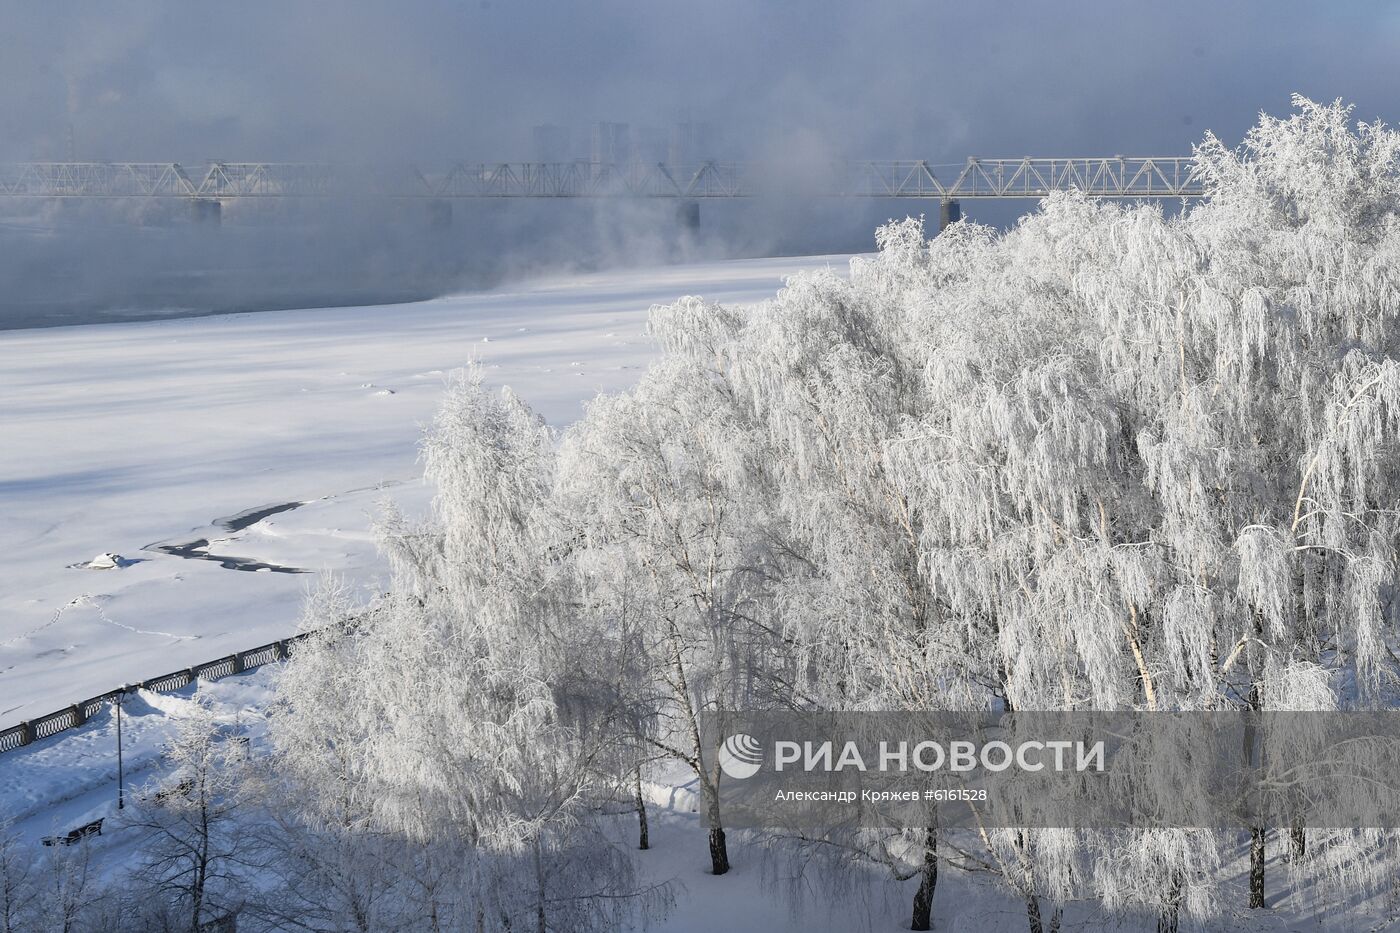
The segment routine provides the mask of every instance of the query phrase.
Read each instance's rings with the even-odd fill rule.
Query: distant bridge
[[[321,163],[211,162],[194,169],[177,163],[101,162],[36,162],[0,164],[0,198],[75,199],[182,199],[208,202],[249,199],[366,197],[432,200],[550,198],[643,198],[691,201],[781,195],[829,197],[934,199],[947,202],[969,199],[1042,198],[1055,191],[1077,190],[1096,198],[1178,198],[1202,196],[1203,190],[1189,157],[1028,158],[1012,159],[969,159],[958,171],[924,161],[852,161],[824,165],[706,161],[697,164],[560,162],[459,163],[435,174],[408,167],[382,168]],[[934,167],[946,169],[942,178]]]

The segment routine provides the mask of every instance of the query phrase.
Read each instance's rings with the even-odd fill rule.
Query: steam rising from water
[[[714,128],[688,157],[773,161],[794,174],[843,158],[916,158],[944,164],[972,156],[1182,154],[1208,129],[1237,140],[1261,109],[1284,110],[1289,92],[1355,101],[1357,117],[1396,120],[1400,18],[1382,5],[1178,3],[1169,15],[1107,2],[1086,4],[930,5],[920,0],[812,1],[797,16],[792,5],[745,2],[502,0],[318,4],[249,0],[228,16],[169,0],[71,9],[62,4],[28,4],[8,11],[0,48],[0,160],[307,161],[425,164],[536,159],[535,125],[569,126],[573,157],[589,157],[584,140],[595,122],[615,120],[650,138],[683,121]],[[162,226],[162,210],[126,205],[114,211],[142,217],[45,205],[0,206],[0,326],[92,319],[114,312],[204,311],[419,297],[496,282],[535,269],[703,256],[866,249],[875,224],[924,209],[906,205],[704,205],[699,237],[678,233],[670,205],[460,205],[450,232],[372,205],[325,206],[272,223],[227,207],[223,229],[213,232]],[[975,211],[977,219],[1007,222],[1024,204]]]

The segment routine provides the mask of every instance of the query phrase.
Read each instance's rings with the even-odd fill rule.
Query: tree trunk
[[[1039,898],[1035,895],[1026,895],[1026,900],[1028,924],[1030,933],[1044,933]]]
[[[1040,901],[1034,890],[1034,876],[1033,867],[1028,856],[1024,832],[1017,830],[1015,837],[1015,848],[1020,866],[1024,873],[1026,882],[1032,889],[1025,893],[1025,899],[1028,924],[1030,933],[1044,933]]]
[[[537,882],[537,905],[536,909],[537,923],[537,933],[547,933],[546,898],[546,889],[540,842],[537,837],[534,846],[534,864]]]
[[[1290,831],[1290,857],[1293,862],[1299,862],[1306,856],[1306,833],[1304,828],[1300,825],[1294,825]]]
[[[730,870],[725,833],[722,823],[717,784],[718,770],[714,778],[701,774],[702,795],[709,821],[709,848],[712,865],[712,874],[723,875]]]
[[[727,852],[726,839],[724,830],[719,827],[713,827],[709,833],[709,849],[712,862],[712,874],[717,875],[722,875],[728,872],[730,868]]]
[[[1253,826],[1251,833],[1249,888],[1249,909],[1260,909],[1265,907],[1264,890],[1265,858],[1265,827]],[[1260,675],[1255,672],[1248,702],[1249,714],[1246,718],[1246,768],[1258,768],[1263,765],[1257,745],[1257,714],[1262,709]],[[1257,611],[1254,615],[1256,636],[1262,633],[1263,625]]]
[[[1050,926],[1050,933],[1059,933],[1061,926],[1063,911],[1062,907],[1057,905],[1052,912]]]
[[[937,840],[934,828],[930,827],[926,831],[924,862],[920,875],[920,884],[913,901],[911,931],[931,931],[931,909],[937,881]]]
[[[635,772],[634,799],[639,822],[639,850],[649,850],[649,835],[647,814],[642,791],[640,772],[640,765]]]
[[[1249,886],[1249,908],[1256,909],[1265,908],[1264,887],[1265,861],[1265,836],[1266,830],[1262,827],[1253,827],[1251,831],[1251,840]]]
[[[1178,933],[1179,925],[1179,915],[1182,887],[1182,873],[1178,870],[1173,870],[1167,898],[1167,903],[1159,917],[1157,925],[1157,933]]]
[[[206,852],[201,851],[197,865],[191,891],[192,908],[191,929],[194,933],[198,933],[202,921],[205,879],[207,870],[206,857]],[[207,835],[202,841],[202,846],[207,846]]]
[[[679,634],[673,621],[669,627],[672,656],[671,663],[675,681],[672,688],[687,718],[691,744],[695,753],[695,760],[691,763],[700,781],[703,801],[710,821],[709,844],[713,874],[720,875],[727,873],[730,867],[720,810],[718,786],[721,774],[717,761],[712,775],[706,773],[702,763],[704,758],[700,727],[691,699],[681,651]]]

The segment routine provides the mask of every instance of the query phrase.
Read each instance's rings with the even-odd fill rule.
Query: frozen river
[[[333,571],[372,591],[384,574],[370,533],[377,500],[390,495],[412,512],[427,503],[416,462],[419,427],[432,415],[450,371],[477,359],[492,383],[510,385],[556,426],[574,421],[587,398],[631,385],[653,350],[644,332],[648,307],[692,294],[731,304],[763,301],[799,268],[846,268],[847,256],[730,261],[541,279],[526,286],[403,305],[272,312],[0,332],[0,728],[112,688],[287,636],[295,631],[303,595],[320,573]],[[116,569],[85,569],[82,565],[106,551],[126,558]]]

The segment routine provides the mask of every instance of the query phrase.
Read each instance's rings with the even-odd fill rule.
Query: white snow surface
[[[411,513],[427,507],[416,457],[421,426],[432,416],[451,372],[475,360],[493,384],[508,385],[558,427],[577,419],[586,400],[633,384],[654,350],[644,331],[649,307],[691,294],[726,303],[753,303],[772,296],[786,276],[805,268],[847,269],[847,256],[732,261],[554,277],[511,288],[403,305],[269,312],[0,332],[0,714],[0,729],[112,689],[294,634],[303,598],[316,573],[335,572],[368,591],[380,586],[385,572],[370,530],[378,502],[388,495]],[[208,541],[193,552],[269,565],[250,571],[149,549]],[[122,554],[121,565],[100,572],[87,567],[94,554]],[[235,531],[246,512],[294,504]],[[309,574],[274,572],[274,567],[313,571]]]

